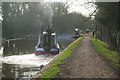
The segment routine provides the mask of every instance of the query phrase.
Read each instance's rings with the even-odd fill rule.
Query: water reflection
[[[26,54],[30,53],[28,54],[34,53],[34,48],[37,43],[37,39],[30,39],[32,40],[26,39],[22,39],[24,40],[9,41],[5,42],[7,43],[3,45],[5,46],[4,49],[4,56],[17,55],[21,55]]]
[[[2,60],[3,64],[2,62],[2,77],[5,78],[30,78],[37,73],[40,69],[40,65],[45,65],[49,63],[49,61],[51,61],[55,55],[53,56],[42,55],[36,56],[34,53],[34,48],[37,43],[37,39],[22,39],[24,40],[9,41],[5,43],[7,44],[4,44],[3,56],[1,60]]]
[[[7,64],[3,64],[3,74],[2,72],[3,76],[2,74],[3,78],[30,78],[37,73],[40,69],[40,67],[29,68],[23,67],[18,66],[20,65]],[[9,66],[9,67],[8,68],[8,66]]]
[[[52,56],[48,55],[50,56],[44,55],[40,55],[36,56],[35,54],[26,54],[22,55],[18,55],[8,56],[2,58],[3,63],[12,64],[19,64],[19,66],[28,67],[36,67],[34,66],[39,67],[40,65],[44,65],[48,64],[48,62],[52,60],[56,55],[50,55]]]
[[[37,56],[34,54],[35,50],[34,47],[36,46],[38,38],[37,40],[37,38],[35,39],[25,39],[12,41],[8,41],[2,46],[4,46],[4,50],[3,47],[0,51],[1,51],[0,54],[2,54],[1,58],[0,59],[1,61],[2,59],[2,65],[0,69],[1,69],[2,73],[2,77],[5,78],[20,78],[18,79],[25,78],[30,78],[34,75],[41,69],[40,67],[41,65],[45,65],[49,63],[56,55],[41,55]],[[71,40],[67,41],[62,40],[58,40],[59,45],[60,43],[61,49],[64,49],[66,45],[67,46],[70,42],[71,44]]]

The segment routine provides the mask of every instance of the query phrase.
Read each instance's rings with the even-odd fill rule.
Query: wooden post
[[[101,42],[103,40],[102,37],[103,34],[102,29],[102,25],[101,28]]]
[[[98,37],[97,32],[97,25],[96,28],[96,38],[95,38],[97,42],[97,35]]]

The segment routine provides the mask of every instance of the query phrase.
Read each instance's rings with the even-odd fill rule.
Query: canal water
[[[0,74],[2,78],[15,78],[13,79],[17,78],[20,79],[25,78],[29,79],[34,75],[40,70],[42,65],[45,65],[49,63],[56,55],[50,55],[44,54],[46,55],[40,55],[36,56],[35,53],[35,47],[37,44],[37,40],[39,39],[35,38],[30,38],[32,39],[22,39],[20,40],[8,41],[4,44],[2,48],[0,48],[0,72],[2,72],[2,74]],[[58,43],[60,44],[61,50],[59,51],[61,51],[68,45],[72,42],[72,40],[70,36],[69,39],[64,40],[64,38],[62,37],[58,37]]]

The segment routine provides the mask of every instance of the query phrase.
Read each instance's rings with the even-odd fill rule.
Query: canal
[[[6,42],[3,46],[4,47],[0,48],[0,72],[2,72],[2,73],[1,77],[4,78],[15,78],[13,79],[17,78],[20,79],[25,78],[29,79],[34,75],[40,70],[42,65],[45,65],[49,63],[56,55],[50,55],[44,54],[46,55],[40,55],[36,56],[35,53],[35,47],[37,44],[37,40],[39,39],[35,38],[32,38],[28,39],[23,39],[19,40],[7,41]],[[72,42],[72,36],[67,34],[68,38],[64,38],[65,35],[58,35],[57,40],[61,48],[60,51],[61,51],[68,45]]]

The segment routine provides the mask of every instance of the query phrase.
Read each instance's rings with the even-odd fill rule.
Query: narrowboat
[[[56,37],[56,33],[55,32],[51,32],[50,29],[51,28],[47,29],[47,31],[42,32],[39,36],[38,43],[36,47],[35,48],[36,52],[35,53],[36,55],[43,54],[59,54],[59,50],[60,48],[58,43],[57,42]]]
[[[73,35],[73,41],[80,37],[79,30],[80,29],[75,29]]]

